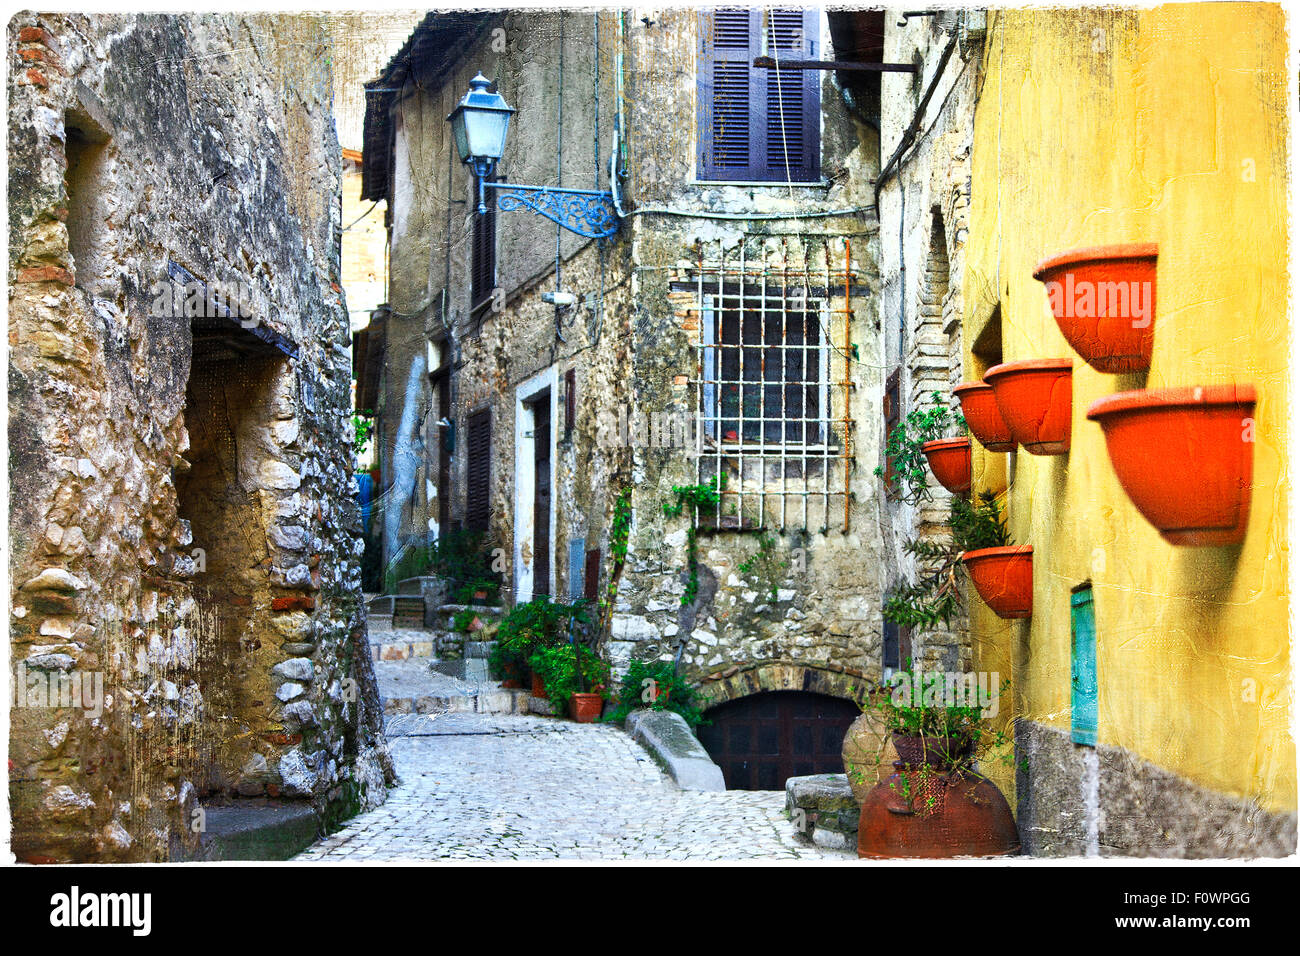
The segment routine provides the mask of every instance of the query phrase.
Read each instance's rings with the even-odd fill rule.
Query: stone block
[[[721,769],[717,766],[681,716],[671,711],[635,710],[627,718],[626,729],[633,738],[648,750],[651,755],[677,784],[682,790],[709,791],[726,791],[726,786]]]

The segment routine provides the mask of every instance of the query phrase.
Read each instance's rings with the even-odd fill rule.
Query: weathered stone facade
[[[203,828],[201,805],[242,798],[310,800],[326,821],[382,801],[390,770],[364,632],[350,436],[348,322],[339,281],[339,151],[332,127],[327,36],[318,17],[213,15],[183,16],[18,15],[9,27],[11,653],[20,677],[10,747],[14,852],[23,860],[143,862],[193,853]],[[41,691],[61,680],[103,687],[99,701],[49,700]],[[225,283],[237,287],[240,309],[212,307]]]
[[[934,391],[954,408],[958,405],[950,390],[962,381],[962,278],[971,186],[970,171],[979,43],[969,28],[980,12],[947,11],[903,20],[886,16],[885,61],[923,64],[918,75],[887,75],[882,79],[881,118],[884,162],[896,156],[894,165],[886,170],[879,187],[882,272],[881,316],[887,342],[887,364],[898,376],[899,418],[932,404]],[[915,573],[914,561],[902,549],[907,539],[946,537],[951,496],[932,475],[928,476],[931,498],[915,506],[896,500],[889,503],[884,524],[888,551],[901,557],[889,580],[891,588]],[[972,657],[964,612],[945,626],[911,634],[911,655],[926,667],[950,671],[969,671]],[[923,109],[920,98],[933,86],[933,93]]]
[[[825,674],[828,693],[852,694],[835,679],[850,672],[861,682],[879,680],[883,552],[877,478],[883,356],[877,309],[877,237],[870,185],[878,165],[876,132],[851,112],[833,74],[820,74],[820,179],[810,184],[697,182],[697,49],[703,28],[698,10],[664,9],[641,15],[516,13],[455,23],[432,16],[375,85],[400,88],[367,135],[367,164],[391,152],[392,283],[382,421],[389,533],[422,541],[439,527],[436,483],[446,418],[455,427],[448,514],[453,526],[465,517],[467,417],[490,407],[492,535],[509,557],[507,584],[515,601],[532,598],[538,574],[530,468],[537,397],[550,401],[553,440],[549,593],[561,599],[584,595],[583,567],[569,556],[600,550],[599,596],[610,584],[608,528],[618,491],[631,487],[633,521],[628,558],[615,585],[607,654],[618,669],[634,658],[678,659],[687,677],[705,687],[742,669],[791,667]],[[745,512],[700,527],[698,597],[687,604],[688,517],[666,517],[675,487],[707,481],[720,465],[700,456],[692,436],[701,412],[702,327],[722,269],[743,264],[770,289],[809,290],[822,306],[827,453],[796,465],[751,450],[743,466],[725,465]],[[508,182],[608,190],[611,147],[617,151],[616,187],[626,216],[610,240],[585,240],[526,210],[496,213],[498,307],[472,316],[468,284],[476,193],[451,147],[447,117],[478,71],[493,80],[517,113],[498,175]],[[442,409],[421,372],[441,360],[452,370],[451,405]],[[741,571],[768,534],[769,574]],[[577,294],[577,306],[557,309],[540,296],[557,288]],[[564,399],[570,369],[577,389],[573,425],[566,428]],[[823,15],[816,47],[830,55],[830,36]]]

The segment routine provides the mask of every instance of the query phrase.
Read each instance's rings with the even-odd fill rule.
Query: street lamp
[[[461,162],[470,166],[479,182],[479,215],[486,214],[484,184],[503,154],[510,118],[516,112],[499,93],[489,92],[490,82],[480,73],[471,80],[470,89],[447,118],[452,125],[452,133]]]
[[[487,181],[503,154],[511,116],[516,112],[499,93],[489,92],[490,82],[480,73],[471,80],[470,89],[447,118],[461,162],[471,168],[478,181],[479,190],[478,215],[486,215],[485,189],[496,189],[500,208],[507,211],[527,207],[575,233],[590,238],[610,237],[618,230],[619,222],[612,194],[608,192],[515,184]]]

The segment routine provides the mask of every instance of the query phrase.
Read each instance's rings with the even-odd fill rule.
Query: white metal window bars
[[[706,259],[704,243],[699,244],[694,279],[701,316],[695,381],[698,423],[695,436],[700,482],[726,483],[713,515],[701,514],[702,521],[717,528],[827,530],[836,522],[849,533],[853,458],[851,302],[851,248],[847,237],[798,237],[802,255],[794,255],[785,237],[774,250],[771,237],[754,236],[729,249],[717,244],[715,258]],[[747,255],[752,240],[763,244],[757,257]]]

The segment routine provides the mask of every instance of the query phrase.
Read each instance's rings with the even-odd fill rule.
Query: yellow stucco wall
[[[1066,730],[1070,723],[1070,590],[1091,579],[1095,597],[1099,688],[1099,743],[1121,746],[1206,788],[1257,799],[1268,810],[1295,810],[1295,751],[1289,732],[1287,428],[1289,342],[1287,270],[1287,93],[1285,20],[1276,5],[1227,3],[1167,6],[1142,10],[1021,10],[990,13],[972,159],[972,213],[964,279],[964,343],[972,344],[1000,305],[1003,358],[1074,357],[1072,447],[1067,457],[1016,456],[1008,500],[1013,540],[1035,547],[1035,610],[1030,622],[999,621],[972,595],[972,631],[979,669],[1014,675],[1017,714]],[[1238,548],[1192,548],[1167,545],[1131,504],[1112,471],[1100,427],[1083,416],[1094,399],[1125,389],[1250,382],[1259,390],[1252,510],[1246,541]],[[1046,255],[1086,246],[1139,240],[1159,243],[1154,356],[1149,374],[1106,375],[1088,368],[1063,339],[1032,269]],[[984,370],[968,350],[967,379]],[[996,779],[1011,798],[1012,782],[1005,771]],[[988,466],[977,443],[975,475]]]

